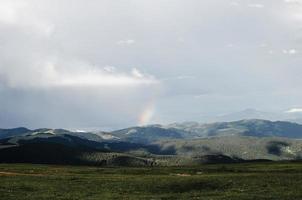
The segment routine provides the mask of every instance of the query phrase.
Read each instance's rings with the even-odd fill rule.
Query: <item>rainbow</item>
[[[139,126],[143,126],[149,124],[151,121],[154,115],[155,111],[155,101],[153,100],[149,102],[145,107],[139,116],[139,118],[138,122]]]
[[[160,84],[157,85],[157,86],[150,95],[150,99],[146,101],[145,105],[140,113],[138,117],[138,125],[141,126],[147,125],[154,121],[154,117],[156,109],[156,105],[157,99],[160,94],[162,90],[162,88]]]

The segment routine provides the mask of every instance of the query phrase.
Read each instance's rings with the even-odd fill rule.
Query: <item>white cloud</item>
[[[0,0],[0,27],[4,30],[10,30],[10,27],[14,27],[14,33],[15,39],[24,43],[14,43],[14,39],[10,39],[10,34],[4,35],[5,40],[10,42],[4,43],[1,50],[0,61],[0,76],[1,84],[14,88],[41,88],[71,86],[127,86],[151,84],[158,82],[153,76],[143,74],[139,70],[135,69],[130,72],[118,72],[114,66],[97,67],[90,65],[86,59],[70,57],[59,53],[59,48],[55,47],[52,50],[52,38],[48,37],[53,33],[55,27],[53,23],[49,23],[45,18],[41,18],[34,8],[35,4],[30,4],[29,1]],[[118,41],[119,45],[130,45],[136,42],[131,39]]]
[[[195,96],[193,97],[197,99],[205,97],[207,95],[205,94],[201,94],[197,95],[193,95]]]
[[[15,1],[1,0],[0,3],[0,23],[8,25],[16,26],[29,30],[33,33],[37,34],[41,34],[47,36],[51,35],[54,31],[55,26],[52,24],[42,20],[33,10],[28,2],[24,1]]]
[[[65,75],[57,77],[59,78],[54,82],[52,82],[54,86],[58,85],[59,86],[96,86],[132,86],[146,84],[152,84],[157,83],[155,79],[148,78],[141,74],[141,76],[140,77],[132,75],[122,74],[108,74],[104,73],[101,71],[89,71],[84,74],[76,74],[72,76]]]
[[[18,18],[18,10],[20,7],[24,7],[25,4],[21,2],[17,3],[13,1],[5,1],[5,0],[0,2],[0,22],[3,23],[8,24],[12,24],[16,23],[16,22]]]
[[[230,5],[233,6],[239,6],[241,4],[237,3],[239,2],[234,1],[230,2]]]
[[[282,50],[283,55],[284,54],[287,54],[294,55],[298,53],[299,52],[295,49],[286,49]]]
[[[293,108],[287,111],[285,112],[288,113],[302,113],[302,108]]]
[[[116,71],[116,68],[113,66],[105,66],[104,69],[106,72],[112,73]]]
[[[143,78],[144,76],[138,69],[134,68],[133,68],[131,72],[133,76],[139,78]]]
[[[285,3],[292,4],[301,4],[302,2],[302,0],[284,0]]]
[[[286,17],[291,19],[292,20],[296,20],[301,21],[302,19],[302,0],[286,0],[284,1],[288,6],[285,7],[287,11],[286,16]]]
[[[264,43],[260,44],[260,47],[265,48],[263,47],[268,47],[268,44]]]
[[[182,37],[178,37],[177,40],[179,43],[184,43],[185,41],[186,40]]]
[[[128,40],[121,40],[116,43],[119,45],[131,45],[135,43],[135,40],[131,39],[126,39]]]
[[[298,53],[297,50],[293,49],[291,49],[287,52],[290,54],[297,54]]]
[[[196,77],[191,75],[180,75],[178,76],[172,77],[168,77],[160,80],[162,80],[162,81],[177,80],[193,79],[197,78]]]
[[[226,45],[227,47],[231,48],[237,46],[235,45],[236,44],[230,43]]]
[[[187,75],[180,75],[182,76],[178,76],[175,78],[181,80],[186,79],[193,79],[196,77]]]
[[[34,60],[27,63],[24,61],[23,65],[15,65],[12,61],[11,66],[0,65],[0,78],[3,85],[13,88],[36,88],[67,87],[78,87],[87,86],[91,87],[100,86],[117,86],[124,87],[131,86],[148,85],[160,82],[150,75],[144,74],[135,68],[130,72],[121,72],[112,66],[106,66],[103,68],[93,66],[88,63],[80,61],[73,61],[55,60],[45,61]]]
[[[286,49],[282,50],[282,53],[287,54],[288,54],[288,50],[284,50]]]
[[[248,4],[248,7],[253,8],[264,8],[264,5],[262,4]]]

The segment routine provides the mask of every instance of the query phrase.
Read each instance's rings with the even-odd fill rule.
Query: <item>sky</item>
[[[302,112],[302,55],[302,0],[126,0],[0,0],[0,128],[24,126],[31,128],[47,127],[60,128],[104,129],[116,129],[129,126],[182,121],[201,121],[210,116],[217,116],[250,108],[266,111],[281,112]]]

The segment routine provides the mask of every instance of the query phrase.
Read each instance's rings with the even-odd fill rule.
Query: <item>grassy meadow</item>
[[[75,200],[79,199],[90,200],[117,199],[199,199],[207,200],[235,199],[258,199],[287,200],[291,199],[296,200],[302,199],[302,163],[292,163],[284,162],[272,163],[253,163],[218,165],[203,165],[191,167],[120,168],[104,168],[81,166],[33,165],[35,164],[0,164],[0,200],[21,200],[66,199]]]

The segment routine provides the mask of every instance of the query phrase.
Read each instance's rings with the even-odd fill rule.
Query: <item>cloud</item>
[[[259,8],[260,9],[266,7],[262,4],[248,4],[248,7],[253,8]]]
[[[47,19],[38,17],[41,15],[34,8],[36,4],[29,4],[30,1],[0,0],[0,24],[2,41],[0,51],[0,84],[12,88],[39,88],[88,86],[92,87],[99,86],[118,86],[122,87],[154,84],[159,82],[153,76],[141,73],[138,69],[134,69],[129,72],[125,70],[119,71],[114,66],[108,66],[102,67],[98,65],[90,64],[89,60],[75,56],[71,56],[66,53],[61,51],[61,44],[50,37],[54,32],[55,23],[49,23]],[[130,45],[136,42],[131,39],[119,41],[118,44],[123,45]]]
[[[56,63],[47,62],[45,63],[40,63],[40,65],[32,68],[30,67],[24,69],[30,74],[38,78],[29,78],[20,74],[20,68],[14,70],[7,69],[6,72],[1,71],[1,77],[7,82],[5,82],[7,86],[15,88],[38,88],[61,87],[84,87],[91,86],[89,87],[104,86],[117,86],[124,87],[128,86],[145,85],[154,84],[159,82],[153,76],[144,74],[135,68],[129,73],[117,72],[116,68],[110,67],[106,67],[103,69],[81,62],[65,63],[65,67],[69,68],[69,66],[74,67],[72,71],[60,70],[60,66]]]
[[[197,77],[190,75],[180,75],[173,77],[168,77],[160,80],[164,81],[168,81],[179,80],[194,79]]]
[[[120,45],[133,45],[135,42],[135,40],[131,39],[126,39],[128,40],[123,40],[117,41],[117,44]]]
[[[200,94],[196,95],[192,95],[195,96],[193,97],[197,99],[205,97],[205,96],[209,94],[205,92],[205,93]]]
[[[235,44],[231,43],[230,43],[226,45],[227,47],[232,48],[236,46]]]
[[[290,108],[287,112],[286,110],[286,113],[302,113],[302,108],[293,108],[291,110]]]
[[[138,69],[134,68],[133,68],[131,72],[134,77],[139,78],[143,78],[144,76],[145,75],[141,73]]]
[[[106,72],[113,73],[116,71],[116,67],[112,66],[106,66],[103,68]]]
[[[0,24],[15,26],[21,28],[32,31],[30,32],[36,34],[41,34],[46,36],[50,36],[54,31],[55,28],[54,25],[44,20],[43,20],[32,11],[33,8],[31,6],[27,1],[4,0],[0,0]]]
[[[243,5],[246,6],[250,8],[256,8],[260,9],[265,7],[264,4],[256,3],[251,3]],[[231,1],[230,4],[232,6],[237,7],[242,6],[240,5],[242,4],[237,1]]]
[[[70,1],[60,1],[56,3],[46,0],[42,2],[34,0],[0,0],[0,105],[0,127],[24,126],[37,128],[42,127],[67,127],[71,128],[100,127],[123,127],[127,125],[139,123],[138,117],[148,101],[157,97],[157,92],[161,87],[161,82],[155,75],[151,75],[153,70],[140,67],[144,62],[130,63],[126,61],[128,51],[115,45],[115,38],[123,38],[122,34],[115,34],[125,30],[116,25],[110,14],[106,15],[111,20],[99,22],[101,16],[99,8],[110,4],[94,1],[98,6],[88,8],[90,4],[83,11],[80,0],[74,3],[74,7],[70,8]],[[126,46],[135,44],[135,40],[131,39],[117,41],[117,44]],[[94,17],[90,13],[95,7]],[[139,66],[134,69],[130,66]],[[115,30],[107,30],[113,27]]]
[[[295,49],[286,49],[282,50],[283,55],[284,54],[287,54],[294,55],[298,53],[299,52]]]
[[[234,1],[230,2],[231,7],[232,6],[236,6],[236,7],[240,5],[238,2]]]
[[[302,0],[284,0],[285,3],[292,4],[302,4]]]
[[[116,127],[121,124],[125,126],[136,124],[139,112],[146,110],[145,121],[163,119],[179,121],[186,120],[199,120],[200,113],[229,112],[250,107],[284,110],[292,105],[298,105],[301,100],[301,60],[300,56],[301,46],[299,30],[301,23],[294,20],[302,13],[297,3],[272,0],[231,0],[227,1],[215,0],[191,1],[176,0],[170,1],[163,0],[149,1],[133,0],[129,2],[121,1],[94,1],[74,0],[72,4],[67,0],[0,0],[0,106],[0,128],[7,124],[19,126],[26,122],[30,125],[39,126],[64,125],[69,121],[71,126],[76,125],[101,127],[105,126]],[[154,100],[154,115],[150,118],[153,109],[144,109],[150,100]],[[259,48],[258,44],[266,43],[270,46]],[[210,95],[197,96],[206,92]]]
[[[104,71],[98,70],[86,70],[85,74],[81,73],[75,74],[71,76],[66,75],[60,76],[59,75],[58,79],[52,82],[51,85],[58,86],[76,86],[80,87],[85,86],[118,86],[122,87],[140,85],[145,85],[154,84],[158,82],[158,81],[150,76],[147,76],[141,73],[136,69],[134,74],[132,70],[132,75],[120,73],[110,74],[102,72]]]
[[[189,79],[194,79],[195,77],[196,76],[182,75],[181,76],[177,76],[176,79],[180,80]]]
[[[3,23],[8,24],[12,24],[16,23],[17,19],[17,8],[21,5],[17,4],[12,3],[14,2],[6,1],[1,1],[0,4],[0,22]]]
[[[285,6],[286,10],[287,10],[286,17],[291,19],[292,20],[296,20],[301,21],[302,19],[302,13],[301,15],[302,9],[302,0],[284,0],[284,1],[287,6]]]

